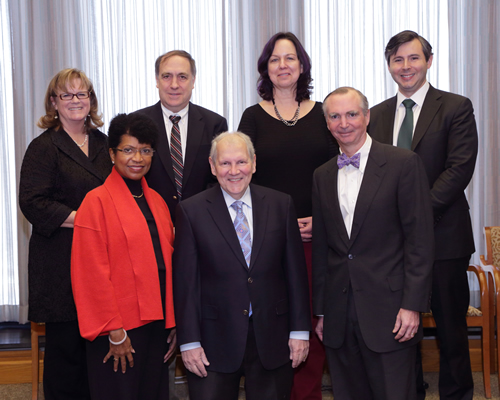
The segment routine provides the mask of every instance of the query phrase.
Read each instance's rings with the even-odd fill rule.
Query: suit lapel
[[[412,150],[414,151],[420,141],[426,132],[428,128],[434,117],[439,110],[443,103],[439,100],[441,96],[439,92],[434,88],[430,86],[424,101],[415,129],[412,144]]]
[[[99,143],[98,137],[95,137],[92,132],[89,135],[89,157],[87,157],[83,151],[78,147],[67,133],[62,128],[58,131],[54,131],[52,138],[53,143],[60,151],[64,153],[74,161],[93,175],[99,178],[103,183],[106,178],[95,167],[92,163],[92,161],[97,155],[99,151],[103,151],[98,147],[102,147],[103,143]]]
[[[159,134],[156,155],[153,157],[158,157],[162,163],[163,167],[171,181],[175,185],[175,181],[171,159],[170,149],[167,135],[171,135],[166,130],[165,123],[161,106],[160,100],[155,106],[154,115],[153,113],[152,118],[156,123],[159,129]]]
[[[184,158],[183,181],[183,186],[187,182],[191,173],[194,164],[198,156],[197,154],[199,150],[203,135],[205,125],[203,118],[196,105],[189,103],[188,122],[188,128],[186,148],[186,153]],[[208,164],[208,157],[206,161]]]
[[[374,141],[373,140],[366,167],[361,185],[356,204],[350,238],[350,244],[354,243],[370,207],[372,201],[379,188],[380,184],[385,173],[383,167],[386,162],[385,155],[381,146],[378,142]]]
[[[348,246],[349,241],[349,237],[346,229],[344,220],[341,211],[338,196],[338,182],[337,184],[338,177],[337,156],[332,163],[332,168],[328,172],[327,182],[331,182],[332,183],[326,186],[326,192],[327,204],[332,205],[331,209],[333,218],[335,223],[335,226],[339,232],[339,236],[340,236],[345,246]]]
[[[265,195],[261,194],[259,190],[253,185],[250,186],[252,201],[253,231],[252,251],[249,269],[253,268],[264,239],[265,235],[269,212],[269,205],[265,198]]]
[[[217,185],[212,188],[207,190],[207,209],[211,216],[215,224],[227,242],[232,252],[246,270],[249,270],[241,248],[228,208],[223,196],[222,191],[219,185]],[[252,260],[253,258],[253,248],[252,250]]]

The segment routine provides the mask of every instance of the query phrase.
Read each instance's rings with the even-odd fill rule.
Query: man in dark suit
[[[316,170],[313,177],[313,312],[320,317],[316,330],[325,345],[335,400],[352,399],[415,399],[415,348],[423,333],[420,322],[420,312],[428,310],[430,293],[433,252],[432,214],[428,184],[422,162],[414,153],[376,142],[367,135],[366,130],[370,117],[367,98],[356,89],[343,87],[326,96],[323,107],[328,127],[339,144],[342,153]]]
[[[289,399],[293,376],[293,369],[306,360],[309,346],[310,315],[305,257],[291,197],[278,191],[251,184],[251,178],[256,169],[254,148],[248,136],[238,132],[226,132],[214,139],[210,154],[210,167],[220,184],[178,204],[175,249],[173,260],[173,280],[177,338],[188,373],[189,394],[192,400],[237,400],[240,378],[245,375],[246,399]]]
[[[469,287],[466,273],[471,255],[475,250],[468,203],[464,192],[473,175],[478,149],[477,130],[471,101],[465,97],[435,89],[426,81],[426,74],[432,63],[432,48],[426,40],[413,31],[403,31],[390,39],[385,51],[388,68],[399,89],[397,95],[372,108],[369,132],[373,138],[384,143],[407,147],[419,155],[423,162],[430,185],[434,220],[435,246],[431,307],[437,328],[437,335],[440,341],[440,368],[439,389],[440,397],[448,399],[473,399],[473,384],[469,354],[466,315],[469,303]],[[411,118],[406,145],[398,141],[402,125],[406,125],[407,115]],[[402,101],[410,102],[407,111]],[[421,398],[425,398],[425,391],[421,389]]]
[[[175,224],[175,208],[179,201],[205,190],[212,179],[209,166],[207,162],[211,141],[217,134],[227,130],[227,122],[225,118],[202,107],[192,104],[190,100],[196,77],[196,63],[189,53],[181,50],[174,50],[158,57],[155,64],[155,72],[160,101],[154,105],[137,111],[150,117],[158,126],[160,134],[155,156],[149,172],[146,176],[149,186],[155,190],[163,197],[169,208],[172,218]],[[175,119],[178,115],[179,120]]]

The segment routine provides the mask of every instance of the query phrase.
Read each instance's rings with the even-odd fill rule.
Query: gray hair
[[[343,95],[348,93],[352,91],[358,94],[358,95],[360,99],[360,106],[364,115],[366,116],[368,112],[369,108],[369,104],[367,99],[365,95],[361,92],[358,90],[354,88],[345,86],[346,87],[340,87],[329,93],[325,98],[323,102],[323,112],[326,117],[327,112],[326,107],[326,101],[330,96],[337,95]]]
[[[213,139],[210,152],[210,157],[214,162],[217,158],[217,144],[225,138],[231,138],[232,141],[237,137],[243,140],[246,146],[250,158],[252,162],[255,154],[255,150],[252,142],[249,136],[241,132],[237,131],[232,132],[228,131],[220,134]]]

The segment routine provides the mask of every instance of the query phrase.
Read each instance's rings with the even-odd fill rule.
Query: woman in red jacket
[[[81,335],[87,339],[87,362],[92,399],[168,399],[168,366],[165,362],[175,350],[175,335],[171,277],[171,257],[173,249],[173,227],[168,208],[162,198],[153,190],[149,188],[144,177],[150,167],[158,134],[156,126],[148,117],[136,114],[120,114],[112,120],[109,130],[109,152],[115,167],[105,183],[88,194],[80,207],[75,222],[71,270],[73,288]]]

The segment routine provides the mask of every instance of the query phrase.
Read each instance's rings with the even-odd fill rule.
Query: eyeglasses
[[[132,147],[127,147],[123,149],[121,149],[117,148],[113,149],[121,152],[126,156],[135,156],[137,152],[140,152],[141,156],[146,157],[152,157],[155,150],[151,148],[143,148],[139,149]]]
[[[90,91],[84,91],[86,92],[70,93],[63,93],[59,95],[60,99],[64,101],[72,101],[75,96],[79,99],[81,100],[86,99],[90,97]]]

